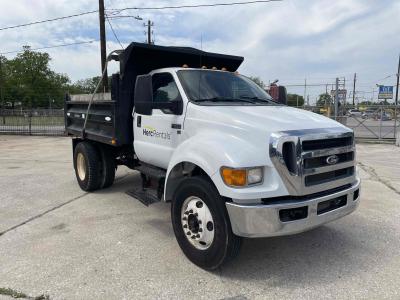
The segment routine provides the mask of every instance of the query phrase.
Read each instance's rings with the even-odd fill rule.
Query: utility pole
[[[154,25],[154,23],[150,20],[148,20],[147,25],[147,43],[150,44],[154,44],[154,41],[152,39],[152,28]]]
[[[2,61],[2,57],[0,54],[0,98],[1,102],[0,105],[0,109],[3,108],[4,103],[3,86],[3,78]]]
[[[398,105],[398,101],[399,89],[399,85],[400,69],[400,53],[399,56],[399,60],[398,64],[397,79],[396,90],[395,103],[396,107]]]
[[[334,112],[335,120],[337,120],[338,109],[339,93],[339,78],[336,78],[335,96],[335,108]]]
[[[4,104],[3,86],[4,85],[3,80],[2,60],[2,58],[3,58],[0,54],[0,101],[1,99],[0,108],[0,112],[1,114]],[[3,126],[5,123],[5,114],[3,114]]]
[[[356,73],[354,73],[353,88],[353,93],[352,98],[353,104],[352,102],[354,108],[355,104],[355,95],[356,79]]]
[[[105,23],[104,2],[104,0],[99,0],[99,15],[100,35],[100,39],[101,61],[101,71],[102,75],[106,65],[106,61],[107,57],[106,50],[106,42]],[[106,70],[102,79],[103,91],[104,92],[108,92],[108,75]]]
[[[305,77],[304,90],[304,102],[303,107],[306,102],[306,98],[307,86],[307,82]]]

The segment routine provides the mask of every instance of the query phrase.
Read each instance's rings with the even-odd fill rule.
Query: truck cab
[[[269,237],[299,233],[350,214],[359,205],[360,181],[356,172],[354,135],[352,130],[326,117],[275,102],[268,93],[248,78],[236,72],[244,58],[200,51],[195,49],[154,46],[133,43],[119,56],[122,71],[113,77],[113,90],[108,99],[103,95],[99,101],[82,101],[82,97],[68,96],[66,100],[66,131],[73,136],[74,164],[79,185],[85,190],[93,190],[109,186],[112,182],[116,166],[123,165],[139,171],[142,177],[142,185],[129,193],[146,204],[158,201],[171,202],[171,218],[176,238],[182,250],[191,261],[205,269],[214,269],[235,257],[239,251],[242,237]]]

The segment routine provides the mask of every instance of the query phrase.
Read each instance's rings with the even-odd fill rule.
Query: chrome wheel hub
[[[208,249],[211,245],[214,239],[215,230],[214,229],[214,222],[210,211],[208,207],[203,200],[197,197],[192,196],[186,199],[183,204],[181,212],[181,222],[183,231],[185,235],[188,240],[195,248],[200,250],[204,250]]]

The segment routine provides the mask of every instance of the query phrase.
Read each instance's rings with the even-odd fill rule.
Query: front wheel
[[[173,200],[171,210],[171,214],[174,231],[179,245],[182,250],[189,260],[202,268],[209,270],[214,270],[226,262],[234,258],[239,253],[241,242],[241,238],[233,234],[224,202],[213,184],[206,177],[192,177],[183,180],[178,187]]]

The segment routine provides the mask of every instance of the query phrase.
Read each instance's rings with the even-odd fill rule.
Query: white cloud
[[[245,56],[245,61],[240,71],[246,74],[261,76],[264,81],[277,78],[286,83],[300,83],[303,77],[333,80],[329,77],[344,76],[350,77],[352,73],[357,72],[364,85],[373,85],[375,80],[395,73],[397,56],[400,50],[400,3],[396,0],[375,1],[371,0],[340,0],[330,1],[308,0],[285,0],[281,2],[240,6],[194,9],[151,11],[126,10],[123,14],[140,15],[144,21],[137,21],[132,18],[112,19],[112,25],[125,46],[131,41],[145,41],[143,22],[151,18],[155,24],[154,28],[156,44],[200,47],[200,40],[202,36],[204,50],[241,55]],[[60,21],[5,31],[0,31],[0,52],[20,49],[22,45],[27,44],[37,47],[98,38],[98,16],[94,14]],[[0,13],[0,27],[66,15],[96,9],[96,1],[78,0],[72,1],[61,0],[57,1],[45,0],[39,1],[16,0],[3,3]],[[52,64],[58,73],[66,73],[74,80],[99,74],[99,53],[98,44],[82,45],[48,50],[53,59]],[[120,8],[130,6],[155,6],[187,4],[199,4],[196,0],[174,1],[139,0],[133,3],[129,0],[106,0],[106,8]],[[120,48],[109,29],[107,30],[109,50]],[[313,97],[321,91],[310,88]],[[208,0],[205,4],[219,1]],[[300,88],[297,92],[302,93]]]

